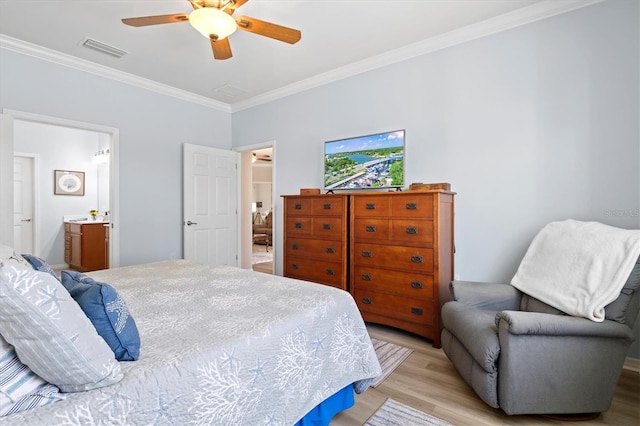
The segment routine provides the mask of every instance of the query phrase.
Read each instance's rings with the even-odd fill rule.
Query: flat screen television
[[[324,190],[330,190],[402,188],[404,184],[404,164],[405,130],[397,130],[387,132],[324,142]]]

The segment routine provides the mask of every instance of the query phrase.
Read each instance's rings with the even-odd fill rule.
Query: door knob
[[[193,225],[197,225],[199,223],[193,222],[189,220],[188,222],[187,220],[187,225],[189,226]]]
[[[31,222],[32,219],[30,218],[28,219],[22,219],[21,222]]]

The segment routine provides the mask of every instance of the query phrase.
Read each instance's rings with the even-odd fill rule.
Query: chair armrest
[[[499,311],[506,310],[518,310],[522,293],[511,285],[481,282],[459,281],[452,281],[450,284],[451,299],[468,305],[480,308],[478,309]]]
[[[595,322],[585,318],[533,312],[515,311],[503,311],[497,313],[495,318],[497,329],[502,330],[501,326],[513,335],[535,335],[558,336],[579,336],[594,337],[621,338],[631,342],[634,338],[632,329],[624,324],[609,320],[601,322]]]

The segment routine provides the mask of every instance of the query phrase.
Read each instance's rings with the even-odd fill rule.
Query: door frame
[[[39,154],[35,153],[14,152],[14,157],[21,157],[30,158],[32,162],[32,175],[31,177],[33,182],[32,207],[32,221],[33,227],[32,240],[32,254],[36,256],[40,256],[40,228],[39,217],[40,219],[39,210],[39,190],[40,186],[39,175]]]
[[[273,274],[275,274],[277,261],[280,256],[281,250],[278,244],[279,240],[277,236],[277,226],[278,228],[276,197],[276,164],[277,160],[276,149],[276,140],[270,140],[259,143],[234,147],[232,149],[241,153],[241,168],[239,190],[240,210],[241,214],[240,223],[241,228],[239,234],[241,238],[239,245],[239,250],[242,255],[241,259],[245,259],[243,264],[241,264],[243,268],[251,269],[252,238],[251,203],[252,180],[251,161],[251,151],[258,149],[268,148],[272,148],[272,197],[271,204],[273,209],[272,226]]]
[[[119,129],[107,126],[33,113],[3,108],[2,113],[3,117],[2,124],[8,128],[2,130],[2,135],[0,152],[11,152],[11,188],[7,188],[3,178],[9,174],[8,170],[0,182],[3,190],[10,189],[10,193],[13,194],[13,151],[14,139],[13,124],[14,120],[28,121],[36,123],[72,128],[108,134],[110,138],[109,146],[110,154],[110,160],[109,164],[110,170],[109,182],[110,206],[110,224],[109,249],[110,269],[120,266],[120,238],[119,227],[120,223],[119,212],[120,208],[119,197]],[[8,219],[0,219],[0,230],[7,229],[7,224],[3,222]],[[13,205],[13,196],[11,196],[11,208]],[[11,230],[13,225],[11,214]]]

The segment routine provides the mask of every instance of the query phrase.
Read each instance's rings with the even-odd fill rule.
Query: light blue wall
[[[456,193],[456,272],[463,279],[509,281],[535,232],[549,221],[570,218],[599,221],[626,228],[639,228],[640,188],[638,114],[638,2],[616,1],[600,4],[392,65],[233,114],[233,145],[240,146],[273,139],[277,141],[275,184],[280,194],[296,194],[301,187],[322,187],[323,141],[401,128],[407,129],[406,182],[450,182]],[[282,220],[281,199],[278,220]]]
[[[231,115],[209,108],[45,61],[0,49],[0,108],[4,108],[112,127],[119,129],[120,205],[120,257],[122,266],[166,259],[174,252],[180,258],[182,251],[182,144],[186,142],[220,148],[231,148]]]
[[[375,70],[233,114],[233,145],[240,146],[267,140],[277,140],[275,186],[278,190],[275,223],[283,223],[281,194],[298,194],[299,188],[322,187],[323,141],[401,128],[407,129],[406,182],[450,182],[457,193],[455,217],[456,274],[465,280],[509,282],[535,233],[549,221],[566,219],[593,220],[625,228],[640,228],[639,57],[638,2],[618,0],[602,3]],[[282,227],[275,237],[276,253],[282,252]],[[275,270],[282,272],[281,258]]]

